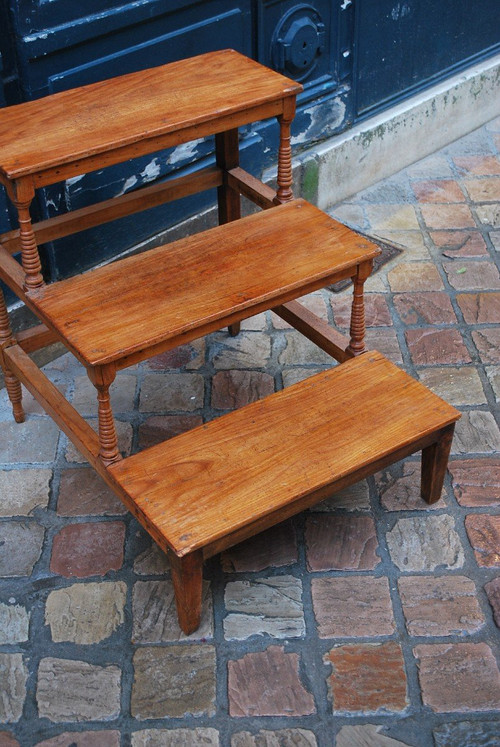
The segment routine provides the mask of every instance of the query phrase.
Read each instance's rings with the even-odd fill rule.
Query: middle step
[[[270,209],[116,262],[44,288],[30,295],[30,300],[49,327],[56,329],[68,346],[85,365],[94,366],[125,359],[133,362],[159,351],[155,348],[176,346],[355,274],[360,263],[370,261],[381,252],[378,247],[302,199],[298,199]]]

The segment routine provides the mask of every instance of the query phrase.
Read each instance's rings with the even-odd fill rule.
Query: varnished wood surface
[[[0,172],[7,180],[38,173],[139,142],[144,143],[160,136],[190,128],[210,121],[217,132],[216,121],[242,111],[295,95],[302,90],[302,86],[232,50],[222,50],[63,92],[38,100],[0,109]]]
[[[350,277],[358,264],[378,255],[378,248],[303,200],[298,200],[274,208],[114,263],[77,277],[48,286],[30,295],[30,301],[51,328],[55,328],[79,358],[89,365],[105,364],[153,347],[166,340],[192,339],[244,317],[304,294],[342,277]]]
[[[235,533],[242,527],[272,514],[275,523],[277,511],[353,472],[395,453],[456,421],[461,414],[377,353],[369,352],[280,392],[110,466],[109,471],[166,543],[180,556],[214,543],[220,538]]]

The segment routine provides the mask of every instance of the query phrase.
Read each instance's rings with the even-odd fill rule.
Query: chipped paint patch
[[[125,182],[121,190],[117,193],[116,197],[120,196],[124,194],[137,184],[138,180],[139,179],[135,176],[130,176]]]
[[[337,97],[327,102],[323,102],[304,110],[303,114],[310,117],[310,123],[299,134],[292,137],[291,142],[292,146],[315,141],[331,136],[343,123],[346,111],[346,104],[341,98]]]
[[[204,140],[200,138],[176,147],[172,152],[168,158],[167,162],[170,166],[186,159],[192,158],[196,153],[197,146]]]
[[[159,175],[161,170],[158,158],[154,158],[145,168],[140,174],[144,181],[147,182],[155,180]]]

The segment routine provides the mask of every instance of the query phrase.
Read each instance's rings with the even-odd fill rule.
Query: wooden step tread
[[[207,556],[234,543],[226,540],[248,526],[271,525],[265,518],[280,511],[282,520],[308,505],[305,498],[326,489],[337,481],[456,421],[460,416],[457,411],[376,352],[369,352],[166,442],[110,466],[109,471],[125,495],[128,504],[158,542],[181,556],[203,547]]]
[[[189,131],[193,137],[202,136],[192,132],[193,128],[207,122],[215,124],[210,132],[217,132],[217,121],[249,111],[254,107],[295,95],[302,90],[302,86],[232,50],[222,50],[51,95],[42,99],[4,108],[0,112],[0,172],[10,179],[37,173],[85,158],[176,132]],[[251,114],[245,117],[244,122],[254,121]]]
[[[170,340],[174,346],[281,303],[353,274],[358,263],[378,255],[378,248],[303,200],[291,202],[206,231],[49,286],[29,295],[44,320],[64,337],[69,347],[88,365],[103,364],[129,356]]]

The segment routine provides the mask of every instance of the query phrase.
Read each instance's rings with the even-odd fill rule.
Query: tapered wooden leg
[[[446,473],[455,425],[454,423],[441,432],[440,439],[430,446],[422,450],[421,493],[421,498],[429,504],[435,503],[441,496],[444,480]]]
[[[169,556],[179,624],[183,632],[188,635],[197,630],[201,623],[203,557],[201,551],[196,551],[180,558],[170,551]]]
[[[89,377],[97,390],[98,410],[98,427],[100,447],[99,455],[105,466],[122,459],[118,449],[118,444],[117,435],[110,400],[109,387],[115,377],[115,370],[113,366],[103,366],[88,370]]]
[[[25,416],[22,404],[22,396],[21,383],[8,367],[3,354],[3,350],[7,347],[15,343],[10,325],[3,292],[0,289],[0,363],[4,376],[7,393],[12,406],[13,414],[15,421],[19,423],[24,422]]]
[[[230,325],[229,324],[228,330],[230,335],[232,336],[236,336],[239,334],[241,327],[241,322],[237,322]]]

